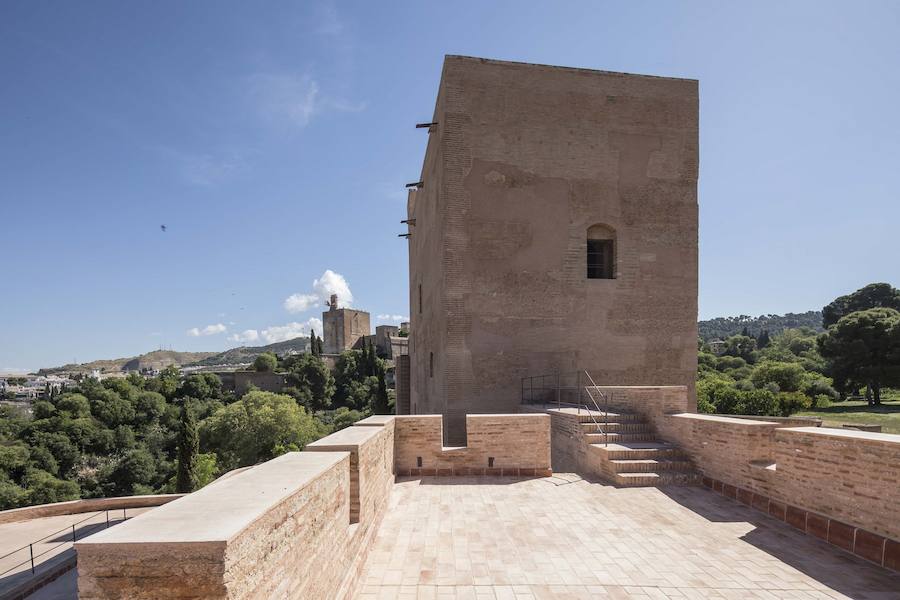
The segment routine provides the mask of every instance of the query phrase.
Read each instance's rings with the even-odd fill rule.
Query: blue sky
[[[700,317],[809,310],[874,280],[900,284],[900,254],[895,233],[900,216],[900,2],[403,2],[53,2],[16,0],[0,4],[0,199],[5,290],[0,297],[0,371],[132,355],[163,346],[181,350],[220,350],[246,340],[258,344],[307,330],[329,290],[350,288],[354,304],[389,322],[407,314],[406,243],[396,237],[405,211],[404,184],[418,177],[427,135],[412,124],[430,118],[444,53],[700,79],[701,96],[700,255]]]

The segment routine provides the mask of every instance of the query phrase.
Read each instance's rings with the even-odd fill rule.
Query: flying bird
[[[163,224],[164,225],[160,225],[160,228],[162,232],[166,232],[167,230],[167,226]]]

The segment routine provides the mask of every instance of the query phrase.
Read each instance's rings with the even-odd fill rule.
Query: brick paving
[[[530,479],[446,477],[400,478],[393,488],[390,505],[366,563],[357,600],[405,599],[538,600],[613,598],[797,598],[900,599],[900,575],[867,562],[795,530],[774,519],[700,487],[622,488],[584,481],[575,475],[562,474],[549,478]]]

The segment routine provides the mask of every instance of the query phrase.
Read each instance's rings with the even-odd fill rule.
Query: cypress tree
[[[176,477],[176,490],[180,493],[191,493],[198,485],[197,467],[197,459],[199,452],[199,442],[198,429],[194,412],[184,403],[181,408],[177,450],[178,456],[178,467]]]
[[[313,356],[317,356],[318,354],[317,352],[318,348],[315,331],[311,330],[310,335],[310,352]]]
[[[324,353],[324,344],[322,338],[321,338],[317,336],[316,340],[317,348],[317,355],[320,356]]]
[[[378,385],[374,403],[373,404],[373,410],[374,414],[390,414],[389,407],[389,402],[386,384],[385,371],[383,368],[378,370]]]
[[[367,367],[367,375],[369,376],[380,375],[377,362],[377,357],[375,348],[374,344],[371,340],[368,344]]]

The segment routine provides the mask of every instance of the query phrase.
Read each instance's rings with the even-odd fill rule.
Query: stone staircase
[[[640,415],[624,413],[593,413],[593,415],[582,413],[578,417],[584,441],[588,446],[587,451],[598,463],[602,475],[617,485],[631,487],[671,485],[688,485],[699,484],[700,476],[684,452],[675,445],[658,440],[652,428]]]

